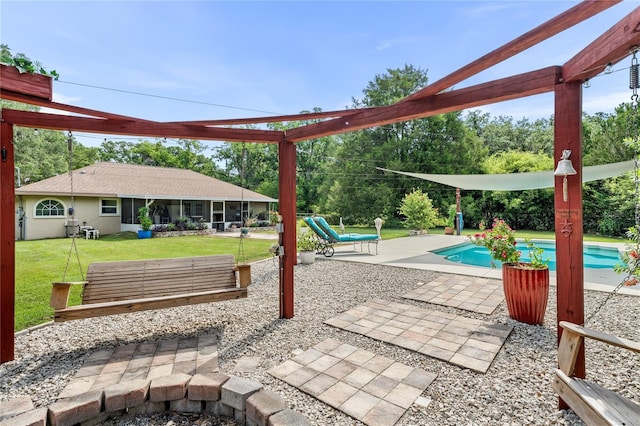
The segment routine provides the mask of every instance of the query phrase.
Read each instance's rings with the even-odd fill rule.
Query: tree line
[[[297,146],[297,210],[302,214],[317,213],[336,224],[341,216],[345,224],[372,224],[375,217],[382,217],[390,227],[401,226],[405,218],[399,211],[404,196],[416,189],[426,193],[443,219],[455,200],[455,188],[406,176],[384,172],[380,168],[420,173],[443,174],[516,173],[553,169],[553,118],[532,120],[492,115],[475,110],[463,113],[455,112],[300,142]],[[276,145],[251,143],[223,143],[211,152],[209,144],[194,140],[180,140],[172,144],[162,139],[131,141],[106,140],[98,147],[86,147],[74,139],[71,167],[75,169],[100,161],[109,161],[188,169],[244,187],[274,198],[278,198],[278,153]],[[516,191],[463,191],[461,204],[466,226],[475,227],[481,222],[491,223],[494,217],[501,217],[516,229],[554,230],[553,188]],[[629,103],[622,103],[611,113],[583,114],[583,167],[634,159],[637,153],[624,139],[637,138],[640,121],[636,109]],[[584,232],[621,236],[635,221],[635,183],[631,173],[620,177],[585,183],[583,187]],[[15,161],[20,170],[22,184],[38,181],[68,171],[67,135],[62,132],[21,128],[15,130]],[[352,99],[352,108],[389,105],[427,86],[427,72],[409,64],[375,76],[362,91],[362,96]],[[284,130],[317,121],[268,124],[269,129]],[[2,107],[38,110],[36,107],[2,101]]]

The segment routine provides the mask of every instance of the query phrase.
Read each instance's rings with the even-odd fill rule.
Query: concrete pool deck
[[[498,279],[502,278],[500,269],[471,266],[445,260],[442,256],[431,253],[431,251],[469,242],[466,236],[427,234],[416,236],[379,241],[377,256],[375,252],[375,247],[370,247],[372,252],[368,252],[366,244],[356,246],[356,251],[352,244],[335,247],[334,260],[378,264],[417,269],[421,269],[453,274],[476,276]],[[623,276],[608,269],[597,269],[585,268],[585,282],[584,286],[586,290],[610,292],[621,282]],[[640,287],[622,287],[617,293],[640,296]],[[602,246],[624,248],[624,243],[593,243]],[[556,285],[556,276],[555,271],[550,271],[550,285]]]

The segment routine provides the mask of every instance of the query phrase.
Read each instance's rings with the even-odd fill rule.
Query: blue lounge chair
[[[322,254],[326,257],[331,257],[334,253],[333,243],[332,243],[330,238],[315,222],[311,217],[306,217],[302,219],[307,225],[315,234],[317,238],[317,244],[316,251],[318,254]]]
[[[368,242],[368,250],[370,253],[370,244],[373,243],[376,245],[376,254],[378,254],[377,249],[377,245],[380,239],[377,234],[363,234],[353,233],[340,235],[329,225],[323,217],[316,217],[312,219],[327,236],[329,242],[333,244],[338,243],[354,243],[354,249],[357,242],[361,242],[361,251],[363,242]]]

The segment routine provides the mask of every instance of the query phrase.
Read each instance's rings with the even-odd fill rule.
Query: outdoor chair
[[[380,239],[379,235],[375,234],[360,234],[356,233],[344,234],[338,234],[327,222],[323,217],[316,217],[312,219],[327,236],[329,242],[333,244],[338,243],[353,243],[355,248],[356,243],[360,242],[362,252],[362,243],[367,242],[368,246],[368,250],[370,253],[370,244],[372,243],[376,245],[376,256],[378,253],[377,246]]]

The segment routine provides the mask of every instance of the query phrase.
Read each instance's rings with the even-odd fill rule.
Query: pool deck
[[[454,274],[476,276],[501,279],[501,269],[488,268],[465,265],[445,260],[442,256],[434,255],[431,251],[469,242],[466,236],[428,234],[423,235],[380,241],[378,245],[378,255],[374,245],[370,245],[370,253],[366,243],[361,246],[357,243],[355,251],[353,245],[336,246],[334,255],[331,259],[345,261],[378,264],[417,269],[422,269]],[[622,275],[607,269],[597,269],[585,268],[585,289],[589,290],[609,292],[622,281]],[[619,290],[619,294],[624,294],[640,296],[640,288],[636,287],[624,287]],[[597,243],[597,245],[611,247],[624,248],[624,244],[606,243]],[[550,271],[550,285],[556,285],[556,276],[555,271]]]

